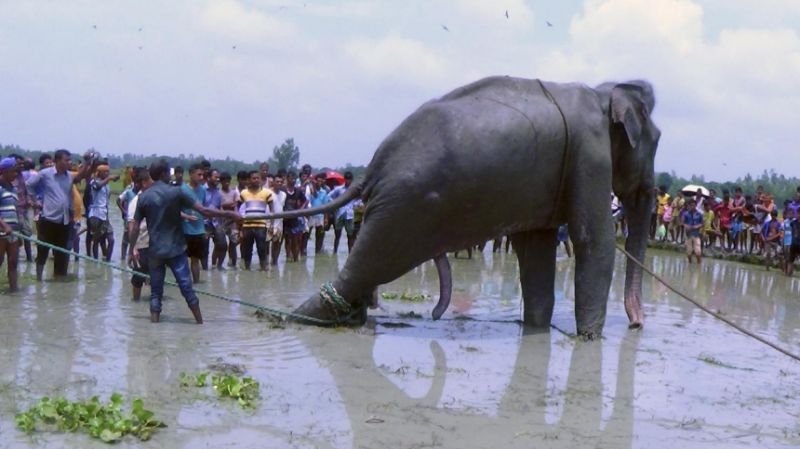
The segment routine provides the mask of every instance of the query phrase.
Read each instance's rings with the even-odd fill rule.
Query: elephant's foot
[[[600,332],[584,331],[579,330],[577,334],[580,339],[584,341],[592,341],[599,340],[603,337],[602,336]]]
[[[367,322],[367,307],[361,303],[351,304],[344,304],[334,303],[327,299],[323,298],[322,294],[318,293],[313,295],[301,305],[292,312],[288,319],[295,322],[325,327],[330,326],[361,326]]]

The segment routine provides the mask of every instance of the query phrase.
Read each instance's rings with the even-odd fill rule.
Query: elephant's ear
[[[639,142],[642,136],[643,129],[646,124],[649,117],[649,111],[648,107],[643,100],[643,91],[641,87],[631,84],[618,84],[612,89],[611,96],[611,106],[610,111],[611,119],[613,124],[622,124],[626,132],[631,148],[637,148]]]

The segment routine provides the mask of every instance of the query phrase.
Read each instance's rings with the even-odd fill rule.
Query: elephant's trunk
[[[648,240],[648,231],[653,199],[649,193],[641,192],[633,195],[629,202],[623,202],[628,223],[628,234],[625,246],[626,251],[639,262],[644,263],[644,259]],[[626,265],[626,273],[624,293],[624,306],[630,322],[629,328],[639,328],[643,325],[644,317],[641,304],[642,288],[642,268],[632,260],[628,259]]]
[[[439,320],[448,307],[451,299],[452,289],[452,277],[450,265],[445,252],[436,256],[434,260],[439,275],[440,295],[439,301],[432,311],[432,316],[433,320]]]

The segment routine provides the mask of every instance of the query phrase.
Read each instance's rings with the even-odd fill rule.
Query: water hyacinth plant
[[[241,377],[234,374],[211,375],[211,385],[220,397],[229,397],[235,399],[242,408],[249,409],[255,408],[255,402],[260,396],[260,385],[254,378],[245,376]],[[185,373],[180,373],[179,378],[182,387],[205,387],[209,373],[203,372],[198,374],[193,375]]]
[[[41,428],[45,430],[56,430],[62,432],[71,432],[82,431],[107,443],[119,442],[125,435],[133,435],[143,441],[149,440],[156,428],[167,427],[164,423],[154,419],[153,412],[144,408],[143,400],[138,398],[132,401],[130,413],[125,414],[122,409],[124,400],[121,394],[113,393],[107,403],[102,403],[96,395],[87,401],[70,401],[62,397],[53,400],[48,397],[43,397],[27,411],[16,415],[15,420],[17,428],[29,434]]]

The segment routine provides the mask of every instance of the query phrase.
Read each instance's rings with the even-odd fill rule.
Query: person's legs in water
[[[151,291],[150,300],[150,319],[152,323],[158,323],[160,320],[161,307],[163,295],[164,283],[166,267],[165,261],[160,259],[156,260],[149,260],[150,287]]]
[[[336,217],[334,224],[334,244],[333,251],[335,255],[338,251],[338,249],[343,227],[344,227],[345,223],[345,219],[344,215],[340,216],[341,217]]]
[[[250,269],[252,258],[253,246],[255,242],[255,228],[243,228],[242,232],[241,253],[241,258],[244,264],[245,271]]]
[[[4,256],[7,267],[7,275],[9,283],[9,292],[14,292],[18,291],[18,258],[20,242],[20,239],[11,234],[7,236],[0,237],[0,253]]]
[[[167,260],[167,262],[175,278],[181,292],[186,302],[193,314],[197,324],[203,324],[203,320],[199,305],[199,300],[193,288],[192,280],[189,265],[188,259],[185,253]]]

